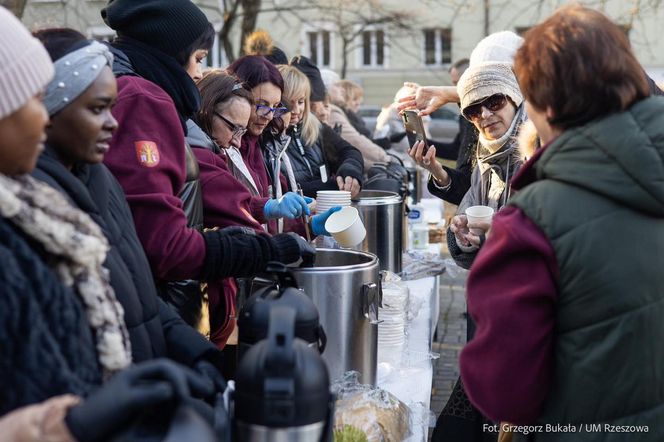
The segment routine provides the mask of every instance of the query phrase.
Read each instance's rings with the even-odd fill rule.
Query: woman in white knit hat
[[[108,280],[108,272],[102,265],[107,255],[108,245],[100,227],[86,214],[73,207],[62,194],[29,176],[43,147],[48,114],[41,100],[45,88],[53,76],[54,68],[46,50],[7,9],[0,7],[0,288],[0,434],[0,440],[61,442],[79,440],[105,440],[120,429],[127,428],[142,409],[173,400],[177,392],[211,392],[212,385],[170,363],[158,361],[130,368],[132,362],[130,345],[122,309]],[[60,102],[67,103],[70,97],[60,96]],[[160,381],[149,385],[144,382],[151,379]]]
[[[481,230],[481,235],[470,233],[465,211],[467,207],[478,205],[488,206],[497,211],[504,206],[510,193],[509,182],[523,162],[517,151],[516,135],[522,122],[526,119],[523,102],[523,97],[513,71],[511,61],[514,51],[508,57],[505,50],[492,48],[484,39],[472,54],[477,64],[470,66],[460,78],[457,87],[462,115],[475,126],[479,134],[470,187],[462,201],[447,233],[448,247],[452,256],[459,265],[466,268],[470,267],[489,227],[489,223],[475,224],[469,226]],[[491,423],[470,403],[459,378],[448,403],[438,419],[432,440],[495,441],[498,434],[484,431],[485,425]],[[433,176],[432,181],[437,179],[436,167],[441,168],[433,157],[434,152],[423,154],[423,145],[414,145],[412,154],[419,163],[428,162]],[[492,56],[508,58],[510,62],[477,61]],[[469,319],[467,338],[471,340],[474,333],[474,323]]]
[[[482,234],[470,233],[467,219],[464,213],[466,208],[477,205],[488,206],[497,211],[504,205],[509,195],[509,181],[523,162],[516,152],[516,135],[521,124],[527,118],[523,106],[523,98],[510,63],[486,62],[469,68],[460,79],[457,87],[461,111],[464,117],[474,124],[479,132],[479,139],[470,188],[459,205],[457,215],[453,218],[448,234],[448,243],[452,256],[461,267],[469,268],[485,236],[488,226],[471,225],[472,228],[482,230]],[[433,176],[437,180],[437,169],[443,168],[434,159],[432,149],[424,153],[424,143],[420,142],[411,148],[411,155],[418,163],[428,167]]]
[[[420,165],[430,172],[430,178],[428,184],[428,189],[432,194],[453,204],[458,205],[469,188],[472,171],[475,165],[477,130],[472,129],[470,139],[475,143],[471,146],[465,145],[463,150],[460,150],[457,160],[457,169],[453,170],[439,165],[435,160],[435,153],[432,147],[427,152],[412,150],[411,155],[415,160],[417,155],[422,155],[423,161]],[[487,36],[479,42],[472,52],[467,66],[471,68],[484,63],[493,62],[512,64],[515,52],[523,41],[521,37],[510,31],[500,31]],[[409,83],[414,89],[413,93],[400,99],[398,109],[413,107],[419,109],[420,115],[428,115],[441,106],[449,102],[460,103],[460,98],[456,87],[460,79],[458,76],[454,86],[420,86]]]

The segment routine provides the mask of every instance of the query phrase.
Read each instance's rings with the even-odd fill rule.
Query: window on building
[[[332,58],[331,51],[331,32],[328,30],[322,30],[318,31],[310,31],[306,32],[309,57],[314,63],[320,67],[331,67],[331,62]]]
[[[451,63],[452,55],[451,51],[452,33],[451,29],[446,28],[423,29],[424,43],[424,61],[425,65],[438,65]]]
[[[362,65],[364,66],[381,67],[386,65],[386,37],[384,29],[377,29],[375,30],[366,30],[362,32]]]

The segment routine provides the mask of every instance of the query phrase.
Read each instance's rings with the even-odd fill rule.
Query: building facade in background
[[[396,26],[389,22],[380,24],[357,26],[357,35],[346,51],[347,68],[345,76],[364,86],[366,104],[381,106],[392,101],[395,91],[406,81],[437,85],[450,84],[447,70],[451,62],[468,56],[475,45],[485,34],[502,30],[524,32],[566,2],[555,1],[504,0],[499,2],[490,0],[448,1],[426,0],[380,0],[380,4],[395,11],[403,11],[408,19]],[[258,15],[257,27],[267,30],[273,37],[276,44],[290,56],[301,54],[309,56],[320,66],[340,72],[344,58],[343,43],[333,16],[311,6],[315,1],[307,0],[308,7],[293,14],[286,11],[268,11],[288,0],[263,0],[264,11]],[[641,10],[635,10],[635,3],[618,0],[580,1],[587,6],[600,8],[627,32],[636,54],[646,70],[657,82],[664,82],[664,45],[658,25],[664,22],[664,6],[643,6]],[[30,28],[61,26],[72,27],[93,38],[107,39],[113,36],[113,31],[106,27],[100,17],[100,11],[107,1],[89,0],[29,0],[22,21]],[[222,26],[221,0],[197,0],[218,31]],[[208,65],[223,67],[229,60],[217,40],[208,58]]]

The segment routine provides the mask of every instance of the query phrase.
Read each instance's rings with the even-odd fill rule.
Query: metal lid
[[[397,204],[402,202],[400,195],[394,192],[375,190],[362,190],[359,194],[353,201],[356,205],[362,206],[375,205],[382,205]]]
[[[303,267],[289,269],[296,275],[301,274],[345,272],[359,270],[370,268],[378,265],[378,259],[376,255],[371,253],[353,250],[341,249],[317,248],[316,253],[315,263],[313,267]]]

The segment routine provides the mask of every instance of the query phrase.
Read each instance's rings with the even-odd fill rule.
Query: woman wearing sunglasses
[[[467,292],[469,312],[478,324],[476,337],[461,353],[460,370],[471,401],[493,420],[546,428],[547,424],[573,422],[580,428],[591,428],[601,422],[602,431],[590,435],[538,432],[513,435],[513,441],[602,441],[635,440],[643,442],[663,440],[664,402],[664,353],[661,348],[664,310],[664,275],[661,264],[664,241],[664,99],[651,96],[648,81],[623,29],[599,11],[575,5],[564,7],[525,34],[525,41],[515,57],[515,71],[527,102],[526,108],[543,144],[524,165],[511,184],[519,191],[511,197],[508,206],[493,218],[492,233],[468,276]],[[619,436],[611,433],[616,428],[644,433],[637,436]]]
[[[527,117],[523,107],[523,98],[510,63],[487,62],[471,67],[461,77],[457,87],[462,115],[472,123],[479,132],[479,137],[476,162],[471,178],[471,186],[459,205],[457,214],[452,220],[448,234],[448,245],[452,256],[459,265],[469,269],[484,239],[490,224],[469,225],[465,213],[466,208],[477,205],[491,206],[496,212],[505,205],[510,193],[509,182],[523,162],[517,151],[516,135],[522,123]],[[421,142],[413,146],[411,153],[415,159],[429,169],[435,181],[444,175],[443,167],[434,159],[435,152],[431,149],[424,154],[424,146]],[[484,232],[478,235],[470,232],[469,227],[480,229]]]

